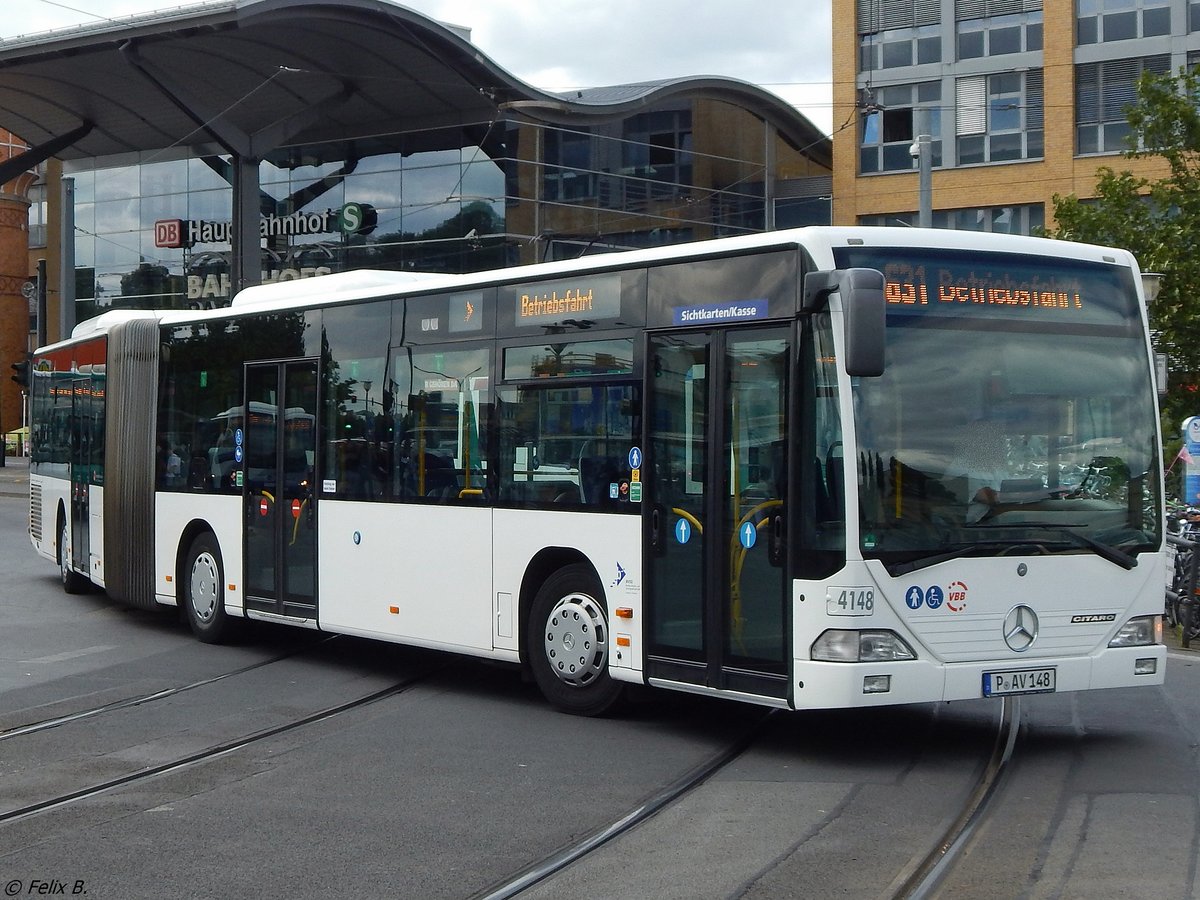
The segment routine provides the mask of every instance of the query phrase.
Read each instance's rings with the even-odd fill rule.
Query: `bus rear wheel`
[[[210,532],[204,532],[194,539],[189,549],[182,572],[183,603],[191,630],[200,641],[207,643],[219,643],[229,640],[233,635],[237,624],[224,610],[224,584],[223,565],[220,550],[215,538]]]
[[[540,588],[532,604],[526,636],[526,650],[532,671],[539,688],[552,705],[562,711],[578,715],[597,716],[610,711],[622,697],[623,685],[612,679],[608,671],[609,640],[608,625],[602,589],[590,567],[584,564],[572,564],[553,573]]]
[[[85,591],[89,582],[72,568],[69,540],[69,525],[64,517],[60,522],[59,529],[58,551],[61,581],[64,592],[68,594],[79,594]]]

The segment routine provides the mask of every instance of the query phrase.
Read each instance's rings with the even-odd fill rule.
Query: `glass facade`
[[[1016,234],[1030,234],[1045,225],[1045,212],[1043,204],[1001,206],[969,208],[950,210],[934,210],[932,216],[932,227],[945,229]],[[873,226],[899,225],[916,226],[918,218],[917,212],[900,212],[895,214],[864,216],[859,217],[859,224]]]
[[[806,180],[828,178],[828,169],[812,161],[745,109],[708,98],[675,102],[604,124],[572,128],[506,120],[384,136],[340,144],[284,148],[260,164],[261,279],[265,284],[360,268],[462,273],[604,252],[766,230],[775,223],[776,196],[785,225],[829,224],[829,203],[795,204]],[[74,178],[78,319],[83,320],[110,308],[210,308],[230,303],[232,174],[229,156],[157,152],[68,163],[63,176]],[[767,173],[765,134],[773,135],[775,170]]]

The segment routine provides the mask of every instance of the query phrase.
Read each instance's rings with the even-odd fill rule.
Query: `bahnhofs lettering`
[[[520,298],[520,318],[526,318],[581,313],[589,313],[593,311],[593,289],[585,291],[568,289],[561,296],[556,290],[536,296],[522,294]]]

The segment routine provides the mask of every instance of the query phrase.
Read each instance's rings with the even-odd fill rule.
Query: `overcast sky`
[[[831,0],[551,0],[407,0],[403,5],[437,19],[471,28],[473,43],[502,67],[534,86],[553,91],[695,75],[729,76],[752,82],[780,95],[826,132],[831,131]],[[0,17],[0,39],[187,5],[166,0],[4,0],[4,15]]]

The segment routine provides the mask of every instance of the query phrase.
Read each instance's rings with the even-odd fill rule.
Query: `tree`
[[[1155,180],[1102,166],[1098,171],[1095,200],[1055,194],[1052,198],[1056,227],[1043,232],[1049,237],[1117,246],[1131,250],[1143,270],[1163,273],[1161,292],[1149,311],[1156,349],[1169,355],[1168,394],[1163,403],[1163,430],[1168,442],[1177,446],[1182,419],[1200,412],[1200,255],[1193,244],[1200,233],[1200,109],[1200,77],[1182,69],[1177,75],[1145,73],[1137,83],[1137,102],[1126,108],[1126,117],[1131,127],[1129,159],[1159,159],[1166,163],[1166,175]]]

